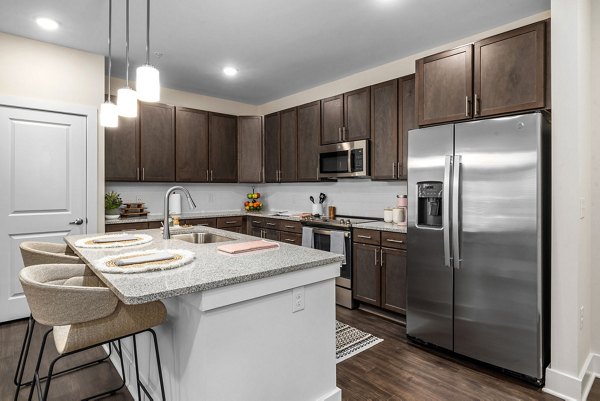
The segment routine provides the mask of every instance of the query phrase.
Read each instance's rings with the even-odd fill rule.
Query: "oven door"
[[[345,236],[346,263],[341,266],[340,276],[336,278],[336,285],[352,290],[352,244],[350,232],[344,231]],[[325,251],[330,251],[330,236],[331,230],[315,228],[313,232],[314,234],[314,248]]]

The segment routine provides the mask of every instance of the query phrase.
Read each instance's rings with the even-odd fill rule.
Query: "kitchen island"
[[[335,363],[335,277],[339,276],[342,257],[331,253],[280,243],[280,248],[237,255],[229,255],[218,252],[217,247],[225,243],[195,244],[176,239],[163,240],[161,230],[135,231],[151,236],[153,242],[132,247],[94,249],[75,246],[77,240],[95,235],[65,237],[66,241],[104,283],[127,305],[162,300],[169,311],[167,321],[157,329],[167,399],[184,401],[203,400],[341,400],[341,392],[336,386]],[[170,270],[130,274],[104,273],[99,270],[99,259],[132,251],[152,249],[182,249],[194,252],[196,257],[192,263]],[[138,351],[140,355],[140,378],[157,396],[158,380],[149,335],[143,334],[138,337]],[[129,392],[136,393],[131,341],[123,343]],[[232,238],[227,244],[256,240],[251,236],[202,227],[191,231],[212,233]],[[304,308],[297,308],[298,296]]]

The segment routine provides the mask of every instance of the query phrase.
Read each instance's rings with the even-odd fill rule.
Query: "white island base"
[[[340,262],[283,274],[197,293],[164,299],[168,312],[167,322],[155,329],[158,337],[167,401],[232,401],[271,400],[276,401],[341,400],[341,390],[336,387],[335,336],[335,277],[339,275]],[[160,400],[159,383],[150,334],[143,333],[137,339],[141,381],[147,386],[154,400]],[[126,378],[129,391],[137,398],[132,340],[123,341]],[[303,291],[304,309],[293,313],[295,295]],[[113,353],[112,360],[116,368],[120,371],[119,359]]]

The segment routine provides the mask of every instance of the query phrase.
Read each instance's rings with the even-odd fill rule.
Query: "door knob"
[[[78,218],[74,220],[69,222],[69,224],[74,225],[82,225],[84,221],[82,218]]]

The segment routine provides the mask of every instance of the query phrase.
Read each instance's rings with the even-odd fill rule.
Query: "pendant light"
[[[137,95],[135,91],[129,87],[129,0],[126,0],[126,86],[118,90],[117,97],[117,106],[119,115],[126,117],[137,117]]]
[[[149,40],[150,22],[150,0],[147,0],[146,40],[146,64],[137,68],[136,75],[136,87],[139,100],[149,102],[156,102],[160,100],[160,86],[159,73],[158,69],[150,65],[150,60],[149,56],[150,52]]]
[[[118,115],[117,106],[112,102],[110,97],[111,93],[110,87],[111,71],[112,64],[111,41],[112,19],[112,0],[109,0],[109,23],[108,46],[108,90],[105,102],[101,105],[100,112],[100,122],[101,126],[106,127],[118,127]]]

